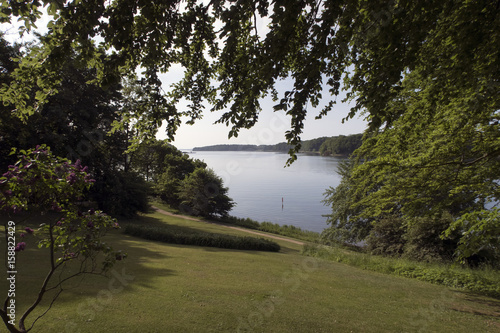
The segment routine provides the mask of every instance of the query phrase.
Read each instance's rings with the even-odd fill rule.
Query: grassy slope
[[[35,332],[284,332],[500,332],[500,301],[493,299],[457,291],[423,282],[365,271],[342,264],[301,256],[300,246],[283,241],[278,241],[282,248],[280,253],[229,250],[164,244],[135,238],[113,231],[108,237],[115,247],[127,251],[130,258],[114,267],[117,272],[124,272],[132,277],[121,291],[119,282],[99,277],[89,277],[72,289],[67,290],[46,317],[36,324]],[[36,289],[32,282],[39,277],[44,253],[30,245],[30,249],[18,255],[18,265],[17,300],[20,307],[26,306],[26,296]],[[187,230],[200,228],[207,231],[242,235],[243,233],[215,225],[179,219],[158,214],[150,214],[138,220],[123,223],[167,223],[173,227]],[[2,272],[0,276],[0,295],[4,296],[5,280]]]

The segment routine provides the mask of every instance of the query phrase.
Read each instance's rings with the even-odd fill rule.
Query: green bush
[[[124,232],[129,235],[151,240],[184,245],[191,245],[222,248],[229,249],[248,250],[265,251],[278,252],[280,248],[279,244],[268,240],[251,237],[244,237],[220,234],[201,232],[185,233],[187,232],[169,230],[168,228],[143,225],[131,225],[126,225]]]
[[[148,196],[151,191],[149,185],[138,175],[132,172],[114,171],[109,171],[97,179],[95,185],[91,191],[90,197],[98,203],[99,209],[105,211],[109,214],[114,216],[133,217],[139,212],[145,212],[149,209]]]
[[[497,206],[489,210],[485,210],[477,211],[465,214],[451,224],[449,229],[445,233],[447,237],[458,233],[460,237],[457,248],[456,253],[458,260],[471,266],[476,266],[482,263],[486,263],[500,269],[500,248],[499,244],[500,224],[500,210]]]
[[[197,167],[194,171],[185,177],[179,184],[179,188],[177,193],[178,197],[181,202],[179,207],[182,212],[190,215],[208,217],[214,217],[219,216],[223,217],[228,215],[228,213],[235,204],[232,199],[227,196],[228,188],[224,187],[222,178],[216,175],[212,169],[207,168]]]
[[[398,256],[402,254],[404,249],[405,243],[404,235],[405,231],[402,221],[399,217],[393,216],[388,216],[373,222],[372,225],[373,227],[368,237],[366,238],[367,248],[372,254],[379,255],[383,255]]]
[[[432,262],[433,261],[446,261],[451,262],[453,259],[454,250],[455,252],[459,238],[459,233],[455,232],[447,237],[442,237],[443,233],[450,225],[453,221],[453,217],[449,213],[445,212],[439,217],[422,217],[414,219],[407,227],[404,237],[406,241],[404,249],[404,257],[420,261]]]

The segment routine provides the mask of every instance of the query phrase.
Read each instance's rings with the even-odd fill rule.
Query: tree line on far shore
[[[322,137],[303,141],[299,152],[304,153],[315,153],[324,156],[350,156],[355,150],[361,146],[363,134],[353,134],[346,136],[342,135],[330,137]],[[274,152],[280,152],[287,153],[294,147],[284,142],[273,145],[262,145],[240,144],[223,144],[200,147],[193,148],[193,151],[251,151]]]

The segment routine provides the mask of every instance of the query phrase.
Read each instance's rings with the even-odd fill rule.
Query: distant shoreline
[[[332,156],[345,157],[350,155],[362,144],[362,134],[354,134],[347,136],[323,137],[310,140],[306,140],[301,143],[301,149],[299,153],[322,156]],[[198,147],[193,147],[192,152],[209,151],[227,151],[250,152],[272,152],[287,153],[294,147],[284,142],[273,145],[232,144],[221,144]]]
[[[205,148],[203,147],[196,147],[197,149],[196,150],[192,149],[188,149],[184,150],[184,153],[190,154],[194,154],[198,152],[243,152],[267,153],[285,154],[289,153],[284,151],[254,150],[212,150],[198,149],[201,148]],[[309,156],[328,157],[334,157],[345,158],[350,156],[347,154],[339,154],[321,155],[319,152],[315,151],[314,152],[308,151],[301,151],[297,154],[301,155],[300,154]]]

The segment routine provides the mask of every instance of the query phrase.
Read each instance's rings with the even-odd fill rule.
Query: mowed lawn
[[[278,241],[282,248],[279,253],[231,250],[166,244],[144,240],[125,235],[119,230],[113,230],[106,238],[117,249],[123,249],[130,257],[116,265],[109,278],[90,276],[71,283],[45,317],[35,324],[34,332],[296,332],[500,332],[500,301],[423,282],[365,271],[342,264],[306,257],[300,254],[301,246],[283,241]],[[33,297],[47,263],[45,251],[36,249],[29,243],[29,248],[18,255],[17,299],[19,313]],[[160,223],[185,230],[200,229],[207,231],[240,235],[249,235],[242,232],[207,223],[186,220],[153,213],[131,221],[121,223]],[[4,298],[6,281],[2,272],[0,294]]]

